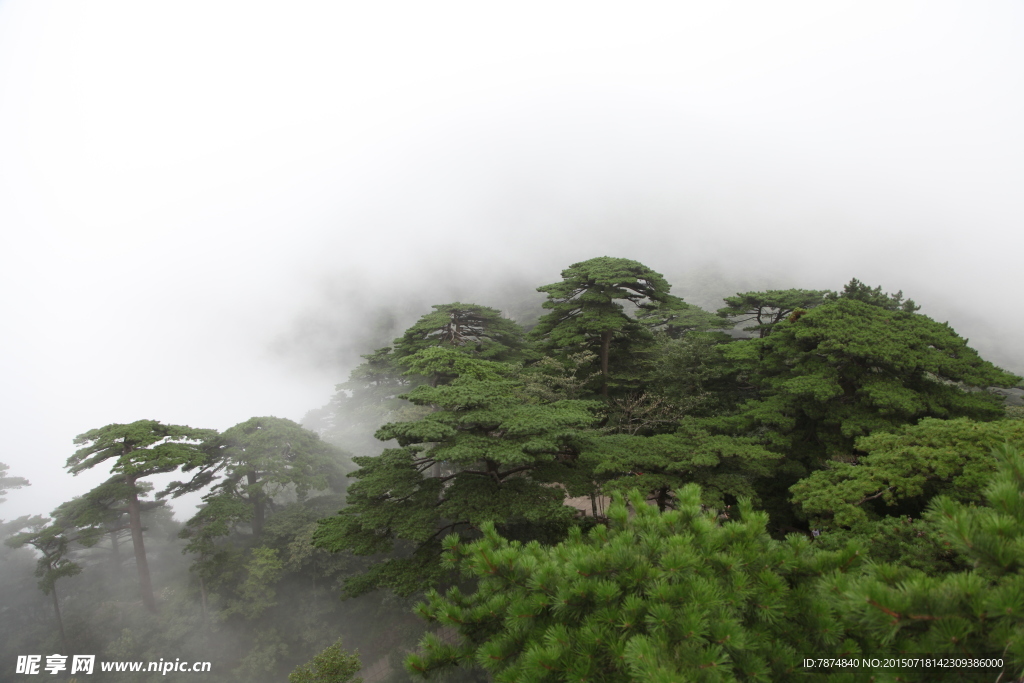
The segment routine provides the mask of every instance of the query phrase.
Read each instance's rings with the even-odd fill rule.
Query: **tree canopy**
[[[760,338],[768,337],[774,326],[799,309],[807,310],[820,305],[829,291],[824,290],[789,289],[740,293],[724,299],[726,306],[717,310],[717,315],[723,318],[732,318],[734,324],[753,321],[757,324],[743,328],[746,331],[757,331]]]
[[[142,478],[181,469],[187,471],[201,466],[208,461],[208,454],[202,449],[203,443],[217,436],[215,431],[176,425],[166,425],[154,420],[142,420],[127,424],[112,424],[80,434],[73,442],[82,447],[68,459],[66,467],[73,475],[112,459],[111,472],[126,485],[127,504],[142,600],[148,609],[155,612],[157,608],[144,545],[138,482]]]
[[[322,441],[318,435],[287,419],[269,416],[251,418],[228,429],[207,444],[210,455],[201,472],[200,482],[208,485],[219,473],[224,476],[213,488],[207,499],[217,495],[242,500],[249,508],[248,518],[255,536],[262,534],[268,504],[272,505],[274,494],[290,486],[301,501],[312,491],[328,489],[329,477],[336,476],[335,469],[341,454],[332,446]],[[178,485],[178,494],[192,487]]]
[[[440,575],[440,540],[448,530],[472,533],[485,522],[516,525],[533,534],[543,534],[550,527],[565,529],[572,512],[563,505],[565,490],[548,482],[582,486],[590,479],[579,474],[580,431],[595,422],[598,404],[574,399],[542,404],[523,402],[523,385],[512,377],[510,367],[470,357],[455,350],[437,347],[416,353],[408,359],[411,370],[423,374],[442,368],[456,377],[443,386],[419,386],[406,396],[413,404],[434,406],[434,411],[415,421],[386,424],[378,433],[379,440],[395,439],[400,447],[387,449],[379,456],[354,459],[361,468],[351,475],[358,480],[349,487],[348,506],[335,517],[321,521],[314,540],[317,546],[336,551],[346,549],[365,556],[393,550],[397,540],[411,544],[409,557],[393,557],[375,565],[362,578],[348,582],[353,595],[384,585],[406,595],[436,581]]]
[[[617,343],[616,356],[626,361],[638,342],[649,339],[649,331],[627,313],[622,302],[628,302],[636,309],[642,310],[668,303],[670,286],[662,275],[635,261],[620,258],[600,257],[574,264],[562,272],[562,281],[536,288],[549,296],[542,306],[552,311],[540,319],[531,333],[549,349],[561,352],[587,350],[594,352],[597,356],[601,373],[601,392],[607,396],[611,381],[611,362],[613,341]]]
[[[21,488],[30,485],[29,481],[25,478],[8,475],[9,466],[0,461],[0,503],[4,502],[6,494],[11,490]]]
[[[737,365],[739,375],[753,386],[758,396],[743,403],[734,414],[709,418],[703,423],[710,429],[738,435],[758,435],[770,449],[785,454],[772,479],[764,481],[761,497],[783,527],[795,524],[788,502],[788,488],[835,458],[855,454],[855,439],[876,432],[887,432],[927,417],[946,419],[966,417],[979,421],[997,420],[1005,415],[1000,400],[986,392],[968,391],[966,387],[1013,386],[1019,379],[984,360],[950,327],[918,314],[890,310],[848,298],[840,298],[777,324],[769,337],[735,342],[724,349],[725,356]]]
[[[443,345],[466,351],[486,360],[507,361],[514,360],[520,356],[525,346],[525,336],[521,328],[513,321],[503,317],[500,311],[484,306],[456,302],[449,304],[431,306],[435,310],[423,316],[394,341],[394,351],[396,358],[404,358],[429,347]]]
[[[877,306],[889,311],[901,311],[909,313],[913,313],[921,308],[911,299],[904,300],[902,290],[894,294],[883,293],[880,286],[873,289],[855,278],[845,285],[842,292],[829,292],[824,299],[828,301],[834,301],[840,298],[854,299],[872,305]]]
[[[770,337],[731,344],[725,350],[726,356],[739,365],[747,380],[756,387],[761,397],[747,402],[737,417],[722,420],[764,426],[772,430],[771,444],[795,453],[813,453],[816,458],[851,452],[855,438],[877,430],[890,430],[926,417],[950,418],[965,417],[985,421],[1003,416],[1000,400],[986,393],[965,391],[963,387],[1012,386],[1020,379],[982,359],[948,324],[940,324],[922,315],[888,310],[852,299],[840,299],[813,309],[791,322],[780,323]]]

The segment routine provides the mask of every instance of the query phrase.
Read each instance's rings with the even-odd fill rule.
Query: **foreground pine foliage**
[[[628,502],[617,495],[606,526],[600,525],[585,534],[576,528],[568,540],[553,547],[504,540],[490,524],[479,541],[464,544],[454,534],[445,540],[445,561],[480,582],[470,595],[453,586],[444,595],[432,590],[417,611],[430,622],[456,628],[463,638],[453,646],[430,634],[421,643],[422,653],[407,658],[406,669],[424,677],[450,666],[476,663],[502,682],[580,681],[607,682],[645,681],[918,680],[996,680],[992,669],[944,671],[917,667],[888,671],[804,669],[803,657],[996,656],[1005,659],[1007,673],[1024,671],[1024,459],[1019,448],[1003,444],[992,451],[999,468],[985,492],[990,507],[966,506],[943,497],[935,499],[926,518],[976,563],[974,570],[936,577],[895,565],[870,563],[855,542],[838,551],[823,551],[805,536],[794,534],[779,542],[766,533],[767,515],[744,500],[733,520],[701,505],[700,486],[690,484],[677,491],[677,509],[661,513],[634,490]]]

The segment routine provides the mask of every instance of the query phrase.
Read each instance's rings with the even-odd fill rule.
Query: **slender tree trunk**
[[[70,654],[70,649],[67,641],[58,600],[56,586],[55,582],[50,591],[58,627],[64,654]]]
[[[112,546],[113,564],[114,562],[115,573],[120,573],[121,564],[121,560],[118,537],[119,531],[111,531],[110,535]]]
[[[253,506],[253,514],[252,527],[254,536],[261,536],[264,527],[265,513],[265,506],[261,490],[257,487],[258,481],[258,474],[254,472],[250,472],[246,474],[249,487],[249,496]]]
[[[612,330],[606,330],[602,333],[601,350],[601,356],[602,388],[602,394],[606,399],[608,395],[609,356],[610,354],[610,345],[613,333]]]
[[[134,477],[126,476],[126,482],[130,488],[130,493],[128,502],[129,520],[133,543],[142,600],[147,609],[152,612],[156,612],[157,610],[143,539],[141,516],[141,506],[135,486],[136,481]]]
[[[597,510],[596,494],[592,492],[590,496],[592,507],[592,512],[595,519],[598,515]]]
[[[208,622],[207,617],[207,596],[203,577],[199,574],[199,583],[201,595],[201,606],[204,628],[207,627]]]

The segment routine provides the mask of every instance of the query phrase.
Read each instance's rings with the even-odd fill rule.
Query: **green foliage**
[[[363,356],[365,361],[354,369],[346,382],[337,385],[335,394],[324,411],[326,415],[321,435],[325,440],[351,451],[358,455],[371,455],[379,451],[379,443],[372,435],[384,424],[391,421],[415,419],[421,414],[422,410],[399,397],[415,386],[425,382],[425,378],[406,375],[391,347],[385,347]]]
[[[0,461],[0,503],[4,502],[4,496],[12,489],[17,489],[30,485],[29,481],[21,477],[8,476],[9,466]]]
[[[671,492],[690,482],[701,484],[705,504],[721,507],[741,497],[756,499],[756,492],[752,484],[756,478],[770,476],[773,466],[782,456],[767,450],[750,438],[713,435],[686,420],[682,427],[674,433],[646,437],[623,434],[610,435],[591,440],[588,453],[598,461],[595,472],[611,479],[602,486],[604,491],[638,488],[653,496],[661,510],[673,505]]]
[[[798,310],[806,310],[819,306],[824,300],[829,290],[790,289],[740,293],[724,299],[727,305],[716,312],[718,316],[724,318],[733,318],[732,324],[755,321],[755,325],[743,328],[746,331],[757,331],[760,338],[768,337],[773,327]]]
[[[996,469],[997,463],[990,454],[991,445],[1005,441],[1024,445],[1024,422],[1013,420],[979,423],[966,418],[947,420],[925,418],[915,425],[906,425],[893,433],[879,432],[856,439],[856,451],[865,455],[850,456],[829,463],[826,468],[815,472],[792,487],[793,499],[811,519],[812,525],[824,529],[836,526],[851,527],[880,515],[882,502],[890,508],[899,505],[900,513],[918,517],[932,497],[942,494],[964,503],[980,503],[984,487]]]
[[[273,586],[281,576],[284,566],[276,550],[263,547],[252,548],[249,562],[245,565],[245,578],[237,589],[237,599],[233,599],[222,613],[225,618],[237,613],[248,619],[256,619],[267,609],[276,605],[276,592]]]
[[[113,424],[81,434],[75,438],[74,443],[83,447],[68,459],[66,466],[73,475],[113,458],[112,473],[124,475],[132,480],[155,474],[171,472],[181,468],[188,470],[206,462],[206,456],[200,447],[201,443],[215,437],[216,431],[206,429],[195,429],[185,426],[165,425],[153,420],[142,420],[129,424]]]
[[[396,358],[401,359],[431,347],[441,346],[463,350],[481,359],[508,362],[514,361],[520,357],[526,345],[523,331],[515,322],[502,316],[500,311],[482,305],[456,303],[432,306],[434,311],[423,316],[399,338],[394,341],[394,353]]]
[[[754,386],[760,397],[743,403],[734,415],[706,419],[705,425],[712,430],[757,436],[773,449],[788,456],[760,494],[778,526],[799,524],[787,500],[789,487],[809,473],[826,465],[831,457],[852,455],[856,438],[875,432],[890,431],[928,416],[946,419],[965,417],[982,421],[999,419],[1004,414],[997,398],[985,392],[968,392],[961,386],[1009,386],[1019,380],[982,359],[949,327],[921,315],[889,310],[843,297],[808,311],[796,320],[777,323],[770,337],[729,343],[723,353],[736,364],[741,377]]]
[[[153,420],[142,420],[129,424],[113,424],[81,434],[73,442],[82,447],[68,459],[66,466],[71,473],[75,474],[112,459],[111,471],[115,479],[119,478],[125,486],[126,508],[131,529],[141,596],[148,609],[154,613],[157,609],[144,545],[141,515],[143,507],[139,497],[141,491],[138,480],[153,475],[167,473],[180,469],[186,471],[204,466],[210,461],[204,445],[216,436],[216,431],[175,425],[165,425]]]
[[[145,512],[164,506],[164,501],[143,500],[155,488],[149,482],[138,482],[133,486],[127,484],[122,476],[114,476],[85,494],[62,504],[52,512],[56,524],[68,529],[75,529],[75,541],[85,547],[93,547],[109,534],[119,534],[131,527],[127,518],[129,511],[129,503],[134,496],[138,500],[140,512]]]
[[[182,537],[196,539],[194,550],[218,535],[226,535],[239,522],[250,521],[255,537],[262,533],[268,508],[276,497],[287,491],[293,493],[301,502],[312,492],[327,489],[332,478],[339,481],[339,469],[345,457],[339,450],[321,440],[318,435],[287,419],[272,417],[254,417],[227,430],[208,443],[209,458],[190,483],[175,482],[167,489],[177,496],[212,482],[223,472],[223,478],[204,498],[207,504],[187,525]],[[244,511],[239,501],[250,509]]]
[[[252,514],[252,507],[248,502],[227,493],[204,496],[204,504],[186,524],[178,535],[189,542],[182,552],[199,554],[197,570],[207,563],[218,553],[217,538],[229,536],[237,524],[251,520]]]
[[[903,300],[902,290],[893,295],[881,292],[881,287],[871,288],[855,278],[844,286],[844,291],[839,293],[831,292],[824,297],[828,301],[834,301],[840,298],[859,300],[870,305],[877,306],[889,311],[903,311],[909,313],[913,313],[920,309],[920,306],[916,305],[912,299]]]
[[[1008,679],[1024,675],[1024,480],[1024,457],[1019,448],[1004,444],[992,450],[1000,468],[985,490],[988,507],[966,506],[944,495],[933,500],[926,517],[955,548],[974,560],[974,570],[935,576],[897,565],[871,564],[861,576],[835,576],[826,583],[826,590],[833,596],[846,624],[858,631],[866,653],[932,653],[936,655],[994,655],[1006,659]],[[971,680],[993,680],[994,673]]]
[[[252,640],[252,646],[233,671],[239,680],[250,681],[258,679],[279,668],[281,662],[288,654],[287,644],[282,640],[281,635],[275,627],[257,631]]]
[[[825,597],[812,588],[821,576],[852,571],[860,563],[855,546],[834,553],[816,552],[806,538],[794,536],[781,543],[766,534],[767,515],[744,500],[739,505],[739,519],[721,524],[716,511],[703,509],[700,487],[692,483],[677,492],[678,509],[663,514],[648,505],[637,491],[630,496],[633,517],[619,494],[609,512],[610,527],[599,525],[586,534],[574,529],[568,540],[552,548],[507,541],[490,525],[484,526],[484,538],[468,544],[453,535],[445,539],[445,561],[480,581],[472,595],[453,587],[444,595],[432,590],[417,611],[426,621],[458,630],[462,641],[452,646],[429,634],[421,643],[422,653],[407,658],[406,669],[423,677],[453,665],[475,663],[490,671],[496,681],[602,681],[793,680],[805,675],[798,655],[812,651],[823,657],[852,648]]]
[[[597,355],[588,351],[583,351],[578,353],[569,353],[558,359],[546,355],[536,362],[518,370],[514,376],[522,385],[521,396],[526,402],[543,404],[565,399],[580,399],[585,393],[585,389],[600,373],[591,371]]]
[[[416,419],[423,413],[399,396],[416,386],[425,383],[442,384],[452,377],[443,367],[421,367],[414,371],[404,362],[411,356],[432,347],[455,349],[475,358],[507,362],[531,358],[522,329],[495,309],[477,305],[457,303],[433,306],[434,311],[422,317],[389,347],[378,349],[374,353],[362,356],[366,360],[351,372],[349,380],[337,386],[335,395],[326,410],[324,438],[359,455],[371,455],[380,445],[371,437],[383,424],[393,421]]]
[[[559,354],[591,351],[599,359],[602,381],[601,390],[606,396],[610,386],[616,382],[613,375],[618,375],[618,382],[628,384],[627,370],[636,353],[653,338],[647,327],[628,315],[620,302],[628,302],[640,310],[674,302],[681,307],[681,300],[670,298],[668,284],[660,274],[635,261],[617,258],[601,257],[574,264],[562,272],[562,282],[539,287],[538,291],[546,293],[549,299],[542,306],[552,311],[541,318],[530,335],[542,341],[545,349]],[[619,366],[613,372],[611,361],[613,354]]]
[[[485,522],[524,525],[528,533],[545,534],[570,524],[573,510],[563,505],[565,490],[550,483],[563,483],[575,496],[590,490],[591,473],[578,460],[583,437],[580,431],[595,423],[599,403],[566,399],[541,405],[522,401],[525,386],[514,378],[512,369],[503,364],[472,358],[453,349],[429,348],[409,358],[411,369],[442,367],[457,376],[447,384],[434,387],[422,385],[406,395],[413,404],[434,406],[435,410],[417,421],[387,424],[377,433],[380,440],[395,439],[400,447],[386,450],[379,457],[355,459],[362,469],[350,475],[359,480],[348,489],[348,506],[335,517],[321,521],[314,543],[332,551],[349,550],[361,556],[393,551],[396,540],[411,543],[411,556],[392,557],[374,565],[368,573],[346,585],[349,594],[358,594],[381,586],[405,595],[439,580],[442,573],[438,560],[442,535],[451,529],[470,534]]]
[[[738,417],[724,418],[719,423],[771,429],[771,443],[780,449],[822,457],[852,452],[854,438],[879,430],[887,431],[926,417],[950,418],[967,417],[978,420],[998,419],[1003,413],[997,398],[985,393],[964,391],[956,382],[977,386],[1011,386],[1019,379],[983,360],[949,326],[920,315],[889,311],[851,299],[841,299],[811,310],[794,322],[781,322],[769,338],[731,343],[724,354],[740,365],[748,380],[758,388],[762,398],[745,404]]]
[[[352,678],[362,669],[358,653],[352,654],[347,653],[342,647],[342,639],[338,640],[316,656],[309,662],[296,668],[288,677],[288,683],[363,683],[361,677]]]
[[[672,431],[687,412],[684,406],[655,393],[641,392],[626,394],[620,397],[610,397],[608,403],[608,417],[600,429],[607,433],[646,436]]]
[[[49,595],[54,589],[56,583],[59,579],[76,575],[82,571],[82,567],[67,557],[74,539],[68,536],[67,530],[58,524],[46,524],[51,520],[38,516],[28,518],[21,518],[20,522],[23,528],[28,526],[28,530],[13,535],[5,540],[5,544],[13,548],[30,546],[42,555],[38,558],[35,574],[39,579],[38,586],[44,594]]]
[[[722,317],[685,302],[680,298],[669,294],[663,302],[651,303],[645,307],[637,310],[636,319],[653,331],[661,332],[672,339],[679,339],[695,332],[705,332],[716,329],[725,329],[733,327],[732,322],[722,320]]]
[[[897,516],[893,515],[858,523],[848,529],[834,527],[821,531],[815,539],[815,545],[822,549],[839,549],[853,541],[864,548],[865,556],[878,563],[890,563],[922,571],[929,575],[940,575],[970,569],[971,563],[963,554],[952,548],[950,543],[940,534],[934,524],[927,523],[923,518],[909,515]]]
[[[687,415],[707,416],[727,412],[735,406],[743,395],[736,381],[736,370],[724,355],[724,347],[732,339],[722,332],[690,332],[681,338],[659,337],[645,369],[646,381],[649,391],[675,404]]]

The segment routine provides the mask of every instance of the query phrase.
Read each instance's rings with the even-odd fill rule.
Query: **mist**
[[[558,278],[561,268],[595,255],[641,260],[677,284],[694,272],[723,272],[726,281],[837,289],[852,277],[915,298],[925,314],[950,323],[988,358],[1012,371],[1024,368],[1015,342],[1024,330],[1019,317],[1008,316],[1021,246],[1022,100],[1013,66],[1021,61],[1021,8],[1011,4],[792,4],[770,11],[750,4],[620,13],[567,4],[492,15],[456,3],[429,17],[409,4],[363,12],[265,7],[244,13],[226,3],[197,22],[194,7],[146,11],[130,4],[35,6],[11,1],[0,7],[0,150],[3,235],[5,423],[12,470],[35,481],[61,481],[54,505],[76,486],[60,472],[74,436],[95,426],[145,417],[221,429],[254,414],[300,415],[323,402],[361,355],[383,340],[376,317],[392,315],[394,333],[435,304],[455,300],[504,304]],[[6,516],[35,510],[46,486],[11,493]]]
[[[1011,372],[1024,373],[1024,318],[1016,314],[1024,207],[1024,96],[1019,75],[1024,11],[1017,3],[733,3],[600,7],[584,3],[529,3],[491,9],[470,3],[345,5],[88,3],[0,2],[0,277],[4,462],[33,486],[9,492],[1,518],[44,513],[106,478],[100,471],[73,478],[63,470],[76,435],[105,424],[146,419],[222,430],[255,414],[297,419],[325,403],[354,366],[437,304],[460,301],[493,306],[516,318],[534,316],[543,297],[534,291],[572,263],[603,255],[634,259],[665,275],[677,295],[712,310],[735,291],[793,287],[837,290],[852,278],[915,299],[923,314],[948,323],[984,357]],[[175,508],[187,518],[195,499]]]

